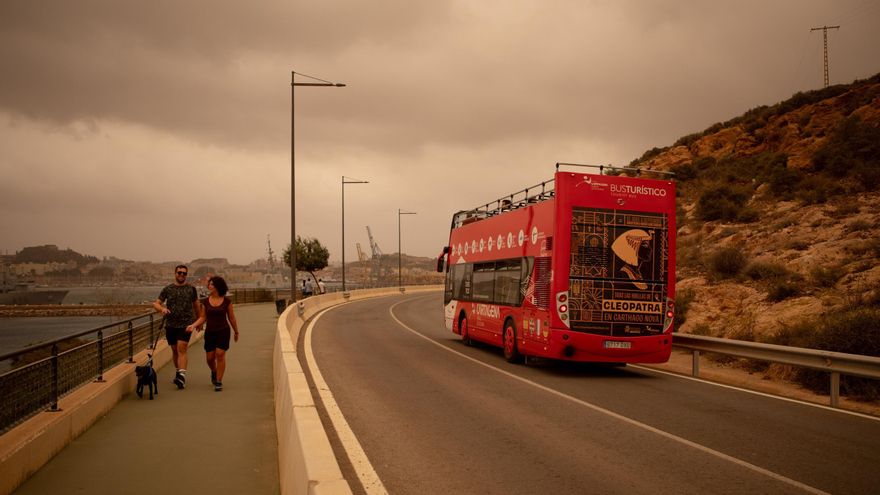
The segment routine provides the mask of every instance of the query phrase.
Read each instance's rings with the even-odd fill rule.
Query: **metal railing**
[[[26,419],[44,410],[58,411],[58,399],[81,386],[92,381],[103,382],[103,375],[106,370],[122,362],[133,362],[134,355],[162,337],[161,320],[155,311],[32,346],[0,356],[0,361],[13,360],[13,368],[0,376],[0,435]],[[84,343],[75,343],[73,348],[62,350],[62,343],[93,335],[95,339]],[[16,365],[16,361],[26,360],[32,356],[33,362]]]
[[[233,302],[238,304],[251,303],[272,302],[276,300],[277,296],[277,289],[259,288],[244,288],[242,289],[230,289],[227,295]]]
[[[692,351],[692,376],[699,376],[699,364],[700,352],[709,352],[744,358],[796,366],[823,371],[830,373],[830,406],[839,408],[840,386],[840,375],[848,375],[876,379],[880,379],[880,357],[876,357],[777,345],[686,334],[673,333],[673,347]]]

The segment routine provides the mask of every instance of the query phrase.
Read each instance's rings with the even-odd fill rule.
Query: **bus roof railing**
[[[638,177],[643,173],[652,173],[674,177],[675,173],[674,172],[635,167],[620,167],[609,165],[579,164],[575,163],[557,162],[556,165],[557,172],[561,166],[582,167],[599,169],[600,175],[605,173],[605,170],[620,171],[618,172],[630,173],[635,172]]]
[[[548,180],[527,188],[502,197],[490,202],[472,209],[457,212],[453,217],[453,228],[460,227],[469,223],[491,217],[509,211],[550,199],[555,196],[555,179]]]
[[[502,197],[490,202],[472,209],[459,211],[453,217],[452,227],[455,228],[509,211],[524,207],[530,204],[538,203],[555,197],[555,179],[548,180],[527,188]],[[644,173],[653,173],[670,176],[674,176],[674,173],[666,171],[628,167],[617,167],[610,165],[599,165],[556,162],[556,170],[559,171],[560,166],[581,167],[598,169],[600,175],[608,171],[634,173],[638,176]]]

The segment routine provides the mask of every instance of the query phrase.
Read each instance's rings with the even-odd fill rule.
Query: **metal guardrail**
[[[867,356],[770,344],[677,333],[673,333],[673,347],[692,351],[692,376],[699,376],[699,360],[700,352],[708,352],[802,367],[830,373],[830,407],[839,407],[840,374],[876,379],[880,379],[880,357]]]
[[[22,359],[29,355],[37,355],[34,362],[16,367],[0,375],[0,428],[0,435],[31,416],[44,410],[58,411],[58,398],[91,381],[102,382],[106,370],[124,361],[131,363],[135,354],[149,346],[163,335],[160,319],[155,312],[142,315],[42,343],[0,356],[0,361]],[[66,341],[92,335],[97,334],[93,340],[62,351],[61,344]],[[47,357],[39,356],[48,353]]]

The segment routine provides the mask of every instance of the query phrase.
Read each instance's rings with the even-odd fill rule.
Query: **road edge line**
[[[303,344],[306,362],[316,389],[333,426],[358,478],[367,494],[372,495],[387,495],[387,490],[373,467],[361,445],[351,429],[321,373],[314,356],[311,339],[313,327],[323,314],[329,311],[350,304],[346,302],[323,310],[316,314],[307,325]]]

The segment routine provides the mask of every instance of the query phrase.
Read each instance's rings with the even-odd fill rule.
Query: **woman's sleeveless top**
[[[215,331],[228,330],[230,327],[227,319],[228,309],[231,301],[228,297],[224,297],[222,303],[218,306],[212,306],[209,301],[210,297],[206,297],[202,301],[206,316],[206,331],[212,332]]]

